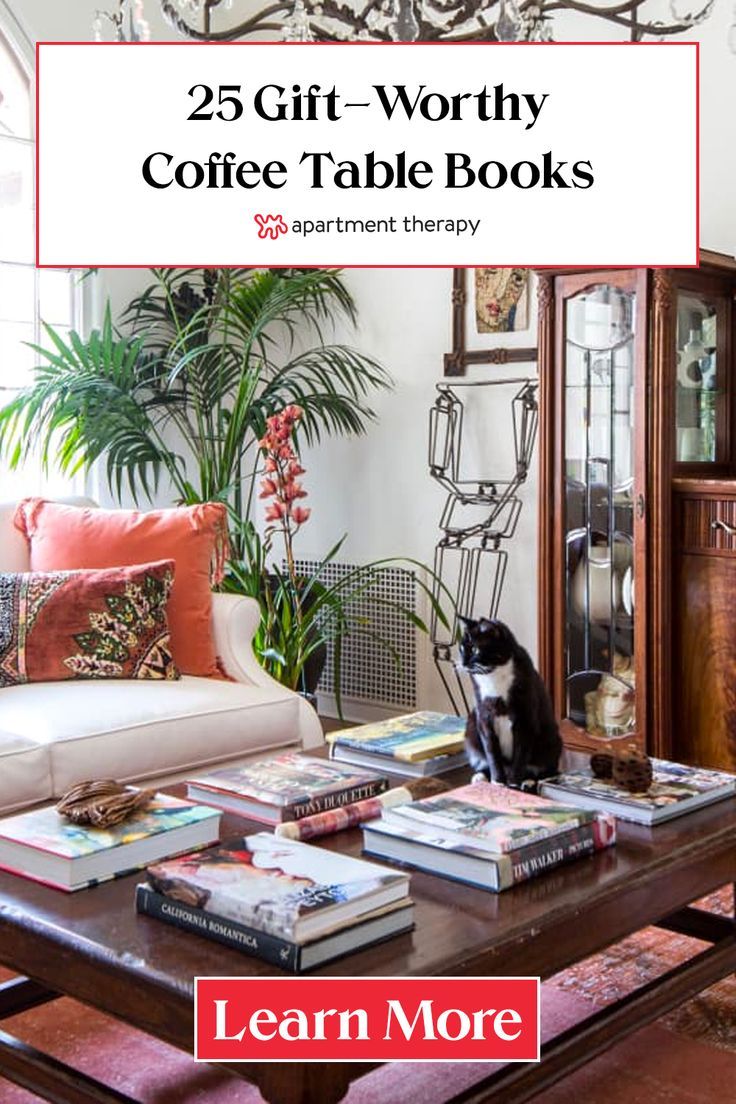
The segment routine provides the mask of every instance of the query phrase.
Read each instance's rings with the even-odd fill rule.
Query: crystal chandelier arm
[[[602,19],[625,30],[636,42],[644,37],[667,38],[685,33],[711,15],[715,0],[690,0],[695,12],[684,14],[676,7],[677,0],[669,0],[673,22],[641,19],[648,0],[516,0],[513,5],[518,23],[518,34],[502,36],[533,40],[550,39],[553,14],[571,12]],[[357,39],[392,41],[396,34],[395,12],[403,9],[408,0],[356,0],[356,8],[342,0],[303,0],[302,21],[315,40],[327,42]],[[417,41],[454,43],[497,40],[496,25],[505,12],[502,0],[411,0],[413,35]],[[205,13],[201,29],[191,25],[182,13],[183,0],[158,0],[161,11],[170,24],[180,35],[196,41],[227,42],[251,37],[266,32],[280,38],[294,10],[295,0],[276,0],[247,19],[226,29],[212,30],[211,15],[225,0],[199,0],[199,11]],[[117,18],[108,16],[116,26],[119,38],[121,33]],[[731,33],[736,51],[736,27],[735,23]],[[121,10],[128,0],[118,0]]]
[[[586,14],[592,14],[604,17],[611,17],[625,14],[642,5],[643,0],[620,0],[620,2],[604,6],[581,3],[576,0],[543,0],[541,6],[544,12],[559,10],[570,10],[581,11]],[[538,0],[525,0],[519,7],[523,11],[530,7],[540,7]]]
[[[272,4],[264,8],[249,19],[231,28],[222,31],[200,30],[190,25],[184,18],[171,0],[160,0],[161,11],[166,19],[180,35],[199,41],[208,42],[229,41],[264,30],[282,32],[281,22],[267,22],[271,16],[282,16],[289,13],[293,4],[288,0]]]
[[[707,0],[698,14],[691,21],[668,24],[653,22],[640,22],[636,17],[637,10],[642,4],[642,0],[630,0],[604,7],[584,3],[579,0],[552,0],[541,4],[542,15],[558,11],[572,11],[601,18],[628,29],[635,27],[639,34],[657,36],[670,36],[684,33],[692,29],[693,24],[699,22],[705,12],[712,7],[713,0]],[[532,7],[540,7],[539,0],[527,0],[520,6],[522,11]],[[630,19],[623,18],[628,14]]]
[[[494,24],[487,16],[498,4],[498,0],[491,0],[480,10],[476,0],[464,0],[460,3],[456,0],[424,0],[422,7],[435,12],[443,16],[452,16],[443,25],[445,31],[454,29],[475,18],[481,23],[481,28],[475,28],[473,33],[477,35],[485,27],[491,28]],[[533,4],[534,0],[530,0]]]
[[[381,0],[369,0],[359,12],[346,4],[339,3],[335,0],[319,0],[320,13],[319,18],[320,23],[325,18],[333,20],[356,31],[360,30],[365,27],[368,15],[373,11],[381,10]],[[322,38],[322,26],[312,28],[319,33],[319,37]],[[377,37],[379,32],[375,31],[371,33]],[[390,41],[390,36],[386,34],[386,40]]]
[[[383,0],[367,0],[364,6],[357,16],[358,22],[365,26],[366,25],[368,16],[374,11],[379,12],[382,8],[383,4]]]
[[[488,15],[495,6],[491,2],[479,10],[472,0],[466,0],[446,25],[450,31],[462,26],[474,18],[480,23],[479,27],[474,29],[473,37],[477,39],[496,41],[495,26],[495,20],[489,20]],[[455,40],[462,41],[464,36],[460,36]]]

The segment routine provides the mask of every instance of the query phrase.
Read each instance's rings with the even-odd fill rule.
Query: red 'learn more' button
[[[234,978],[195,978],[195,1057],[201,1061],[379,1061],[537,1061],[539,1057],[539,978]]]

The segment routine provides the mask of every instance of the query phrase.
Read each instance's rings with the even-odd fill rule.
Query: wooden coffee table
[[[559,869],[497,896],[414,871],[411,890],[416,906],[416,930],[339,960],[316,973],[340,976],[483,975],[539,975],[546,978],[650,924],[711,943],[705,951],[556,1037],[543,1047],[541,1063],[494,1068],[486,1080],[454,1098],[453,1104],[473,1104],[498,1099],[507,1104],[527,1100],[631,1033],[736,970],[736,921],[688,907],[697,898],[736,880],[736,800],[726,801],[653,830],[621,825],[617,847]],[[70,895],[0,872],[0,962],[23,976],[0,987],[0,1020],[65,994],[191,1053],[193,1041],[192,979],[196,975],[268,976],[281,973],[274,967],[134,912],[135,875]],[[0,1031],[0,1075],[57,1104],[132,1104],[131,1100]],[[245,1064],[226,1066],[233,1074],[256,1084],[270,1104],[330,1104],[342,1098],[351,1082],[373,1067],[355,1064]],[[362,833],[357,829],[319,842],[328,849],[360,855]],[[225,835],[258,830],[254,823],[227,816]]]

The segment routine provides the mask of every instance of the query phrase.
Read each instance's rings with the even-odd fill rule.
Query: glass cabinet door
[[[728,455],[728,399],[724,382],[723,351],[727,328],[728,301],[722,297],[704,295],[698,292],[680,288],[677,295],[675,413],[676,420],[675,459],[678,464],[716,464],[726,462]]]
[[[635,449],[636,291],[602,283],[584,289],[565,301],[563,349],[564,478],[565,490],[563,534],[565,716],[588,735],[603,739],[630,738],[636,728],[635,615]]]

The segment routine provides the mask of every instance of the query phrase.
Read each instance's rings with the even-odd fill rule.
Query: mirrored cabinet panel
[[[565,670],[567,717],[591,736],[608,738],[630,736],[635,724],[633,513],[634,458],[633,453],[633,390],[635,359],[635,293],[599,283],[566,300],[564,413],[565,429]]]

